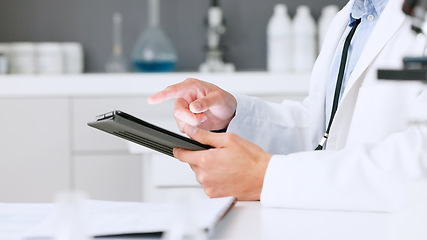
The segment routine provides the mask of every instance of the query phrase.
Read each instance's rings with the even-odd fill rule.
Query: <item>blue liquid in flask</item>
[[[134,66],[137,71],[142,72],[169,72],[174,70],[176,64],[175,61],[134,61]]]
[[[174,46],[166,34],[160,26],[159,19],[160,12],[159,0],[148,0],[149,9],[148,16],[149,16],[148,25],[138,38],[132,51],[132,61],[135,70],[139,72],[170,72],[174,70],[177,60],[177,55]]]

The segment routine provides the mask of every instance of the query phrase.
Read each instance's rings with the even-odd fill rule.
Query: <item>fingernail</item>
[[[208,117],[205,115],[203,115],[201,120],[201,124],[202,123],[208,120]]]
[[[201,107],[200,103],[194,102],[196,103],[192,103],[191,106],[191,110],[196,113],[200,111]]]

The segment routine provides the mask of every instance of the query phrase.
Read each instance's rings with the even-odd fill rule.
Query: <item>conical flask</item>
[[[139,72],[169,72],[174,70],[177,59],[177,55],[174,47],[165,33],[160,26],[159,19],[159,0],[148,0],[149,12],[148,11],[149,19],[149,25],[141,34],[135,44],[132,51],[132,60],[135,70]]]

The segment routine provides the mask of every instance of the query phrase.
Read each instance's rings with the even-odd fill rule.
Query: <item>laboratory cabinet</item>
[[[51,202],[58,192],[74,189],[85,192],[90,199],[122,201],[168,201],[186,198],[202,198],[206,197],[189,166],[171,157],[158,153],[87,126],[87,122],[95,120],[96,115],[114,110],[121,110],[173,131],[179,133],[173,117],[173,99],[157,105],[149,105],[146,101],[147,97],[169,85],[179,82],[190,76],[206,80],[232,92],[259,96],[274,101],[280,101],[284,99],[303,99],[308,93],[308,74],[273,74],[262,72],[244,72],[223,74],[179,73],[161,74],[116,74],[50,75],[18,75],[0,76],[0,134],[0,202]]]
[[[129,155],[127,141],[121,139],[88,126],[87,123],[95,120],[95,116],[114,110],[120,110],[140,116],[138,113],[144,109],[145,98],[140,97],[112,96],[87,97],[70,97],[71,124],[72,150],[71,156],[72,158],[73,176],[74,178],[71,183],[71,188],[79,190],[86,193],[90,198],[94,199],[124,201],[142,201],[142,170],[141,155]]]
[[[71,166],[70,132],[69,131],[70,123],[69,101],[65,98],[9,98],[0,100],[0,198],[0,202],[33,202],[52,201],[52,193],[60,191],[69,186],[71,177],[69,170]]]

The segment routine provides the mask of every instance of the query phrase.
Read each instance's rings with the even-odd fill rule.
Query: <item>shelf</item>
[[[105,74],[58,75],[6,75],[0,76],[0,97],[53,97],[58,96],[62,97],[85,96],[148,96],[168,86],[182,81],[188,78],[196,78],[213,83],[230,92],[237,92],[250,95],[271,95],[295,93],[296,94],[305,94],[308,92],[309,80],[309,74],[290,74],[259,72],[251,72],[220,73],[181,72],[171,73],[153,73]]]

